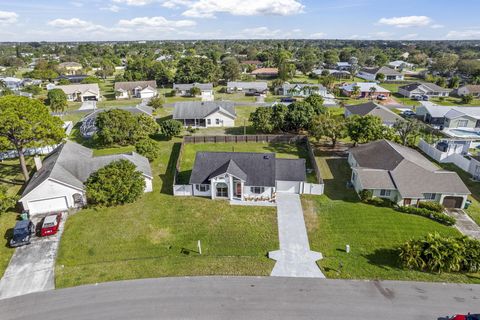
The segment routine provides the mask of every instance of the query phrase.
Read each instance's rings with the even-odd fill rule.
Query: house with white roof
[[[116,82],[114,86],[116,99],[142,98],[141,99],[156,97],[157,93],[157,87],[155,79],[150,81],[138,81],[120,82]]]
[[[376,97],[379,95],[383,95],[389,97],[391,93],[390,91],[380,86],[374,82],[354,82],[356,83],[347,84],[340,87],[343,94],[347,96],[352,96],[354,91],[357,86],[359,90],[359,97],[364,98],[372,97]]]
[[[414,65],[411,63],[406,62],[402,60],[397,60],[389,62],[388,67],[395,70],[401,70],[399,71],[406,69],[412,69]]]
[[[379,67],[375,68],[364,68],[356,75],[360,78],[364,79],[368,81],[373,81],[377,80],[377,76],[382,73],[385,77],[384,80],[387,81],[401,81],[405,80],[403,74],[395,70],[388,67]]]

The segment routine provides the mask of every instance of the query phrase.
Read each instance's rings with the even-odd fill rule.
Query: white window
[[[468,120],[458,120],[457,125],[457,127],[467,127],[468,125]]]
[[[207,124],[210,125],[211,125],[211,119],[207,119]]]
[[[380,196],[383,197],[389,197],[391,193],[391,190],[381,189],[380,192]]]
[[[434,193],[425,193],[424,196],[425,200],[435,200],[436,198],[436,194]]]
[[[265,190],[265,188],[263,187],[250,187],[250,191],[255,194],[262,194]]]
[[[352,172],[352,181],[356,181],[356,172]]]
[[[216,125],[219,125],[220,123],[220,119],[216,118],[218,119],[214,119],[216,120]]]
[[[480,166],[476,165],[475,168],[475,174],[478,175],[480,174]]]
[[[206,192],[210,190],[210,185],[206,184],[197,184],[196,186],[196,190],[200,192]]]

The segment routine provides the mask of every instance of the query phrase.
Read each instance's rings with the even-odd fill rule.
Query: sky
[[[480,40],[480,0],[270,0],[51,0],[0,0],[0,41],[74,41],[204,39],[283,39],[287,38],[314,39],[419,40]]]

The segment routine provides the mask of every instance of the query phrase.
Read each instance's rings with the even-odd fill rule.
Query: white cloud
[[[314,39],[318,39],[325,38],[326,34],[326,33],[321,32],[317,32],[317,33],[310,34],[309,38]]]
[[[156,1],[152,0],[111,0],[115,3],[124,4],[130,6],[144,6],[152,3]]]
[[[14,12],[4,11],[0,11],[0,24],[11,24],[17,22],[18,16],[18,14]]]
[[[140,17],[134,18],[130,20],[121,20],[117,23],[121,26],[126,27],[139,27],[160,28],[176,28],[191,27],[196,25],[196,22],[191,20],[169,20],[165,18],[160,16],[154,17]]]
[[[56,19],[52,20],[47,23],[50,26],[60,28],[84,28],[89,26],[93,24],[91,23],[77,18],[73,18],[71,19]]]
[[[131,31],[125,28],[120,28],[116,27],[112,28],[101,25],[96,24],[92,22],[83,20],[76,18],[72,18],[70,19],[57,19],[49,21],[47,24],[48,25],[57,29],[59,29],[55,32],[61,32],[72,33],[73,31],[78,32],[87,32],[101,34],[106,34],[114,32],[126,32]]]
[[[446,38],[451,39],[460,40],[464,39],[475,40],[480,39],[480,29],[469,29],[465,30],[457,31],[455,30],[449,31],[446,36]]]
[[[281,33],[281,30],[277,29],[276,30],[272,30],[267,27],[263,26],[264,27],[244,28],[240,33],[244,36],[248,38],[273,38]]]
[[[82,2],[74,1],[70,3],[72,4],[72,5],[76,7],[83,7],[84,4]]]
[[[430,28],[435,29],[445,28],[444,27],[444,25],[438,24],[433,24],[435,25],[431,25]]]
[[[100,10],[104,10],[114,12],[116,13],[120,11],[121,8],[119,6],[115,5],[110,5],[106,7],[101,7]]]
[[[403,17],[381,18],[378,22],[379,24],[398,27],[400,28],[413,27],[421,27],[430,25],[433,21],[432,19],[426,16],[403,16]]]
[[[227,13],[232,15],[241,16],[270,15],[274,15],[285,16],[298,14],[303,12],[305,6],[297,0],[165,0],[162,5],[168,8],[173,8],[184,7],[186,10],[181,14],[185,16],[199,18],[212,18],[219,13]]]

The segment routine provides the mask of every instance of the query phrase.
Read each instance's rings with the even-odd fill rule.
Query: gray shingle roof
[[[152,172],[148,159],[134,152],[130,153],[93,157],[93,151],[76,143],[71,141],[67,141],[52,152],[44,160],[41,169],[34,174],[28,183],[22,195],[25,196],[47,179],[52,179],[83,190],[83,184],[92,173],[114,161],[123,159],[132,162],[136,166],[138,171],[142,172],[144,175],[152,178]]]
[[[413,84],[409,84],[402,86],[400,86],[399,89],[402,89],[410,92],[415,90],[419,88],[427,92],[450,92],[450,90],[445,88],[443,88],[433,83],[411,83]]]
[[[213,90],[213,84],[211,83],[200,83],[182,84],[174,83],[173,85],[173,89],[176,90],[183,91],[183,90],[187,91],[194,87],[198,87],[201,91],[204,91]]]
[[[267,90],[268,86],[267,82],[262,82],[258,81],[256,82],[228,82],[227,85],[228,88],[242,88],[243,90],[247,90],[251,89],[261,91]]]
[[[362,170],[369,169],[382,170],[389,174],[391,180],[401,195],[405,198],[411,197],[416,198],[422,198],[424,193],[445,193],[470,194],[470,192],[458,175],[454,172],[446,171],[440,169],[417,151],[386,140],[379,140],[374,142],[369,143],[352,148],[350,152],[357,162],[359,167],[354,170]],[[373,176],[365,180],[361,180],[362,186],[366,189],[376,189],[379,183],[389,184],[386,174],[372,173]],[[365,170],[362,175],[368,174]],[[380,179],[385,179],[385,181],[379,182]]]
[[[55,89],[61,89],[67,95],[79,92],[83,94],[88,91],[97,94],[95,95],[99,95],[100,91],[99,87],[97,83],[92,83],[90,84],[80,84],[60,85],[56,86]]]
[[[394,123],[398,120],[403,120],[403,118],[393,112],[389,109],[381,105],[371,102],[365,103],[356,105],[349,105],[345,107],[351,114],[363,116],[370,115],[376,116],[381,118],[383,123]]]
[[[376,75],[376,74],[381,73],[385,75],[393,75],[398,76],[402,75],[401,73],[395,70],[388,67],[382,66],[383,67],[371,68],[364,68],[361,70],[362,72]]]
[[[236,118],[235,107],[234,102],[224,101],[207,101],[203,102],[199,101],[189,101],[187,102],[179,102],[175,103],[173,115],[173,119],[201,119],[213,113],[218,111],[226,114],[234,119]]]
[[[194,165],[190,179],[190,184],[203,184],[208,183],[211,178],[219,174],[227,172],[245,181],[246,186],[257,186],[274,187],[277,180],[296,181],[305,181],[305,159],[276,159],[275,153],[224,152],[197,152]]]
[[[143,89],[147,87],[150,87],[154,89],[158,87],[157,86],[155,79],[150,81],[139,81],[119,82],[115,82],[114,87],[115,91],[117,91],[121,89],[127,91],[131,91],[136,88],[139,87]]]

